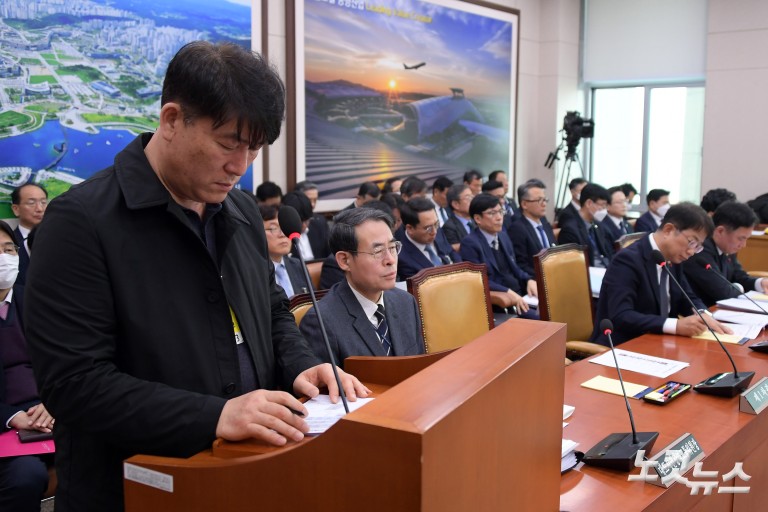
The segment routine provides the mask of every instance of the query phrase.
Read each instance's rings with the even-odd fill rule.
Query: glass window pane
[[[698,204],[700,200],[700,190],[704,111],[704,87],[667,87],[650,89],[650,108],[647,182],[649,189],[662,188],[670,191],[670,201],[674,203],[682,201],[691,201]]]
[[[633,87],[630,88],[595,89],[593,107],[593,118],[595,125],[594,137],[592,141],[592,181],[608,188],[628,182],[633,184],[637,190],[641,190],[644,99],[644,87]],[[635,197],[636,204],[639,198]]]

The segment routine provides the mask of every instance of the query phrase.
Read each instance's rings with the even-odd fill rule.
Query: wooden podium
[[[377,392],[375,401],[348,415],[322,435],[280,448],[269,448],[253,443],[229,443],[219,440],[208,450],[188,459],[137,455],[125,461],[133,470],[146,471],[170,491],[124,479],[126,511],[198,511],[255,509],[275,511],[318,510],[365,511],[440,511],[559,510],[565,328],[563,324],[513,319],[452,353],[400,358],[355,358],[350,369]]]

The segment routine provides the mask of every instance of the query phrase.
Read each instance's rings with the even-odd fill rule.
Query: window
[[[698,203],[700,196],[701,166],[704,108],[704,86],[677,85],[673,86],[645,86],[614,88],[594,88],[592,96],[592,115],[595,125],[595,132],[591,144],[591,180],[608,187],[628,182],[633,184],[640,192],[635,200],[635,204],[642,204],[648,189],[661,188],[671,191],[670,198],[673,203],[687,200]]]

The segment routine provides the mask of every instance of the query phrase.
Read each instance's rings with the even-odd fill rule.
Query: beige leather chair
[[[614,243],[614,248],[616,252],[620,251],[622,249],[627,247],[635,242],[640,239],[648,235],[648,233],[644,232],[637,232],[623,235],[618,239]]]
[[[475,339],[493,328],[494,324],[487,274],[485,265],[465,262],[424,269],[407,280],[408,290],[416,299],[421,320],[426,352],[431,353],[457,348]]]
[[[309,292],[295,295],[290,298],[290,311],[294,316],[297,326],[298,326],[306,313],[313,305]],[[327,292],[327,290],[319,290],[315,292],[316,299],[319,301]]]
[[[594,313],[590,286],[589,269],[586,249],[576,244],[567,244],[544,250],[534,256],[534,261],[539,297],[539,311],[541,320],[560,322],[567,324],[566,358],[572,359],[581,359],[588,356],[606,351],[607,347],[587,341],[591,336],[594,326]]]
[[[315,290],[319,290],[320,284],[321,273],[324,261],[322,260],[318,260],[314,261],[307,262],[307,269],[311,279],[312,285]]]

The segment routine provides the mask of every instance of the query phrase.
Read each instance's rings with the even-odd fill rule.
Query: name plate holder
[[[746,413],[756,415],[763,411],[768,405],[768,377],[764,377],[755,384],[743,392],[740,396],[739,411]]]
[[[675,482],[674,474],[683,475],[698,462],[704,458],[705,454],[698,442],[691,433],[685,433],[667,446],[648,461],[654,463],[651,468],[653,472],[659,478],[648,478],[644,481],[658,486],[668,488]]]

